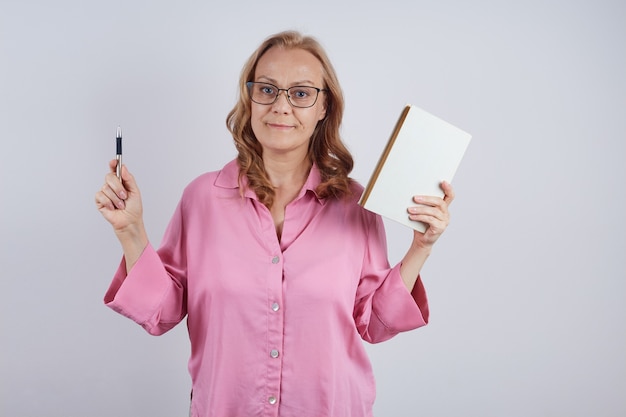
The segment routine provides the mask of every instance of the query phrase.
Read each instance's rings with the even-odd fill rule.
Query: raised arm
[[[143,214],[141,194],[133,176],[124,165],[122,169],[122,182],[117,178],[116,173],[117,160],[113,159],[109,164],[109,172],[105,177],[105,183],[95,196],[96,206],[105,219],[111,224],[117,237],[121,244],[124,254],[127,272],[131,270],[148,244],[148,240],[143,221],[142,212]]]

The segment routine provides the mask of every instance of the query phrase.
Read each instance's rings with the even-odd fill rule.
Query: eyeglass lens
[[[276,100],[281,91],[286,91],[289,102],[295,107],[310,107],[314,105],[317,99],[319,90],[315,87],[303,86],[295,86],[288,89],[280,89],[272,84],[256,82],[247,82],[252,100],[257,103],[266,105],[273,104]]]

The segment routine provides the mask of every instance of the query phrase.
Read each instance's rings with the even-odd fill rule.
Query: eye
[[[273,86],[266,84],[264,84],[259,86],[260,93],[271,96],[276,94],[275,88]]]
[[[305,99],[309,97],[312,93],[310,88],[302,87],[295,87],[290,91],[290,94],[293,98],[298,99]]]

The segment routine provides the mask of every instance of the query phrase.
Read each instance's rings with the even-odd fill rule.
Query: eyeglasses
[[[258,104],[265,105],[270,105],[276,102],[281,91],[285,91],[288,101],[293,107],[302,108],[312,107],[316,103],[319,92],[324,92],[327,90],[309,86],[294,86],[287,89],[282,89],[268,83],[258,82],[247,82],[246,85],[248,88],[252,101]]]

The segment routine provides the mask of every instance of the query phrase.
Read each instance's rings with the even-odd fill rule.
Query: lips
[[[282,130],[288,130],[294,127],[295,126],[281,123],[273,123],[269,122],[267,123],[266,123],[268,127],[275,129]]]

